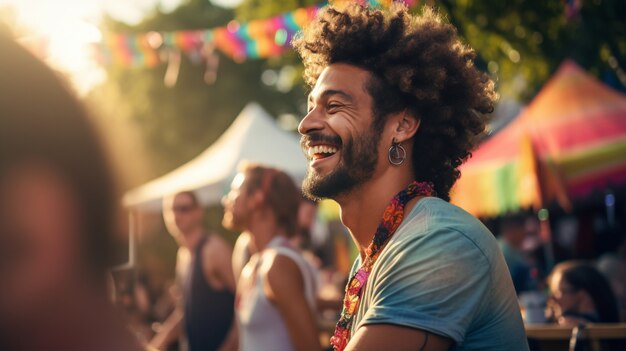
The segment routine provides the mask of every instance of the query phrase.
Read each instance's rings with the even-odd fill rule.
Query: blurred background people
[[[56,74],[14,42],[0,35],[0,104],[2,111],[0,115],[0,279],[0,350],[139,350],[140,345],[126,328],[114,309],[107,291],[106,271],[114,260],[117,228],[114,214],[117,200],[113,177],[98,137],[83,107]]]
[[[334,242],[327,223],[320,218],[319,211],[319,203],[302,195],[298,213],[298,229],[292,241],[297,246],[301,248],[309,257],[307,257],[314,266],[319,269],[331,268],[334,263],[335,255],[333,248]]]
[[[622,320],[626,320],[626,240],[619,247],[617,251],[613,253],[607,253],[600,257],[597,264],[598,270],[602,272],[607,278],[612,287],[620,309],[620,316]]]
[[[150,344],[157,349],[164,349],[167,345],[180,336],[181,327],[190,350],[235,350],[237,341],[236,331],[234,325],[233,311],[235,283],[231,261],[232,250],[229,244],[217,235],[210,234],[203,228],[203,211],[194,192],[184,191],[164,200],[163,216],[168,230],[180,246],[178,253],[176,270],[178,285],[182,294],[181,304],[164,323],[161,330],[152,340]]]
[[[498,242],[503,254],[513,281],[515,289],[518,294],[530,288],[530,274],[531,268],[523,249],[524,243],[528,235],[526,227],[526,217],[521,215],[507,217],[503,219],[502,228]]]
[[[230,193],[223,199],[224,211],[223,225],[229,229],[244,231],[250,234],[253,254],[241,273],[237,288],[236,310],[239,329],[241,351],[261,351],[320,350],[315,313],[316,284],[314,273],[309,265],[299,252],[290,242],[289,238],[293,237],[297,229],[297,217],[301,195],[291,178],[285,173],[279,170],[252,164],[243,164],[238,174],[233,181]]]
[[[554,302],[553,311],[553,318],[558,324],[572,326],[589,323],[618,323],[620,319],[616,298],[607,279],[591,264],[581,261],[567,261],[556,265],[549,278],[550,295]]]
[[[291,243],[302,250],[311,250],[312,246],[312,231],[317,212],[317,203],[304,197],[302,197],[298,206],[297,225],[297,229],[295,234],[291,239]]]

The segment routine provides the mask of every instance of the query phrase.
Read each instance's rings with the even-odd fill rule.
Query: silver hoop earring
[[[406,151],[395,139],[392,141],[392,145],[389,149],[388,154],[388,159],[390,163],[396,166],[398,166],[402,164],[406,158]]]

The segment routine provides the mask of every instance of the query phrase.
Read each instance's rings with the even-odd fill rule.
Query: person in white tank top
[[[316,286],[315,274],[312,267],[306,262],[298,250],[293,247],[288,240],[296,231],[298,207],[302,196],[291,178],[284,172],[276,169],[250,164],[243,164],[233,182],[230,193],[223,199],[224,211],[223,225],[228,229],[246,231],[251,237],[251,243],[255,253],[243,269],[238,281],[235,308],[239,330],[239,351],[296,351],[321,350],[315,314]]]

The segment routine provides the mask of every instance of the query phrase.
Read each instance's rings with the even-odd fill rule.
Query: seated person
[[[559,264],[555,267],[548,279],[550,290],[551,299],[554,303],[554,320],[561,325],[573,326],[590,323],[618,323],[620,319],[616,300],[613,292],[606,278],[592,265],[581,261],[567,261]]]

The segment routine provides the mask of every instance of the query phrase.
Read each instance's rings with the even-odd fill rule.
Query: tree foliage
[[[594,74],[604,79],[610,84],[619,89],[624,89],[623,83],[618,82],[616,69],[611,66],[610,61],[613,56],[621,68],[625,68],[626,46],[626,2],[619,0],[544,1],[538,0],[484,1],[462,0],[458,1],[443,0],[435,4],[448,13],[450,21],[455,24],[471,46],[477,50],[481,63],[496,77],[501,94],[525,101],[531,99],[563,60],[570,58]],[[578,8],[573,16],[567,17],[567,3]]]
[[[304,95],[298,88],[283,92],[262,83],[260,77],[269,66],[265,60],[253,60],[240,64],[219,53],[220,59],[216,82],[209,86],[203,79],[205,65],[192,62],[193,58],[183,56],[177,83],[172,87],[167,87],[163,82],[167,66],[163,65],[156,68],[127,68],[112,66],[107,67],[108,78],[106,83],[94,89],[88,98],[105,119],[104,124],[111,124],[114,118],[118,129],[134,128],[146,147],[149,170],[129,181],[131,186],[163,174],[192,159],[218,138],[248,102],[255,101],[260,103],[274,115],[299,111],[301,102],[293,97]],[[233,11],[213,6],[208,0],[189,0],[171,13],[164,13],[157,9],[138,25],[132,26],[109,19],[105,22],[107,31],[129,33],[151,31],[167,31],[200,28],[210,28],[227,24],[234,16]]]
[[[163,83],[166,67],[162,65],[156,69],[108,67],[109,81],[92,92],[90,99],[118,121],[119,128],[135,127],[148,151],[147,158],[152,167],[137,182],[165,173],[190,159],[207,147],[224,131],[247,102],[258,101],[275,116],[286,112],[301,117],[304,111],[306,89],[300,77],[301,63],[292,51],[280,57],[264,60],[251,60],[238,64],[221,55],[217,80],[212,86],[203,81],[203,65],[193,64],[188,57],[183,59],[177,84],[169,89]],[[519,0],[501,1],[441,0],[421,3],[439,8],[458,29],[460,34],[478,53],[477,65],[494,75],[501,95],[524,102],[531,99],[564,59],[572,58],[586,69],[615,87],[624,90],[624,82],[619,80],[619,71],[626,67],[626,3],[622,0],[585,0],[563,1]],[[108,31],[123,32],[167,31],[181,29],[208,28],[224,25],[234,18],[240,22],[271,17],[287,11],[319,3],[315,0],[246,0],[234,11],[213,6],[208,0],[188,0],[173,12],[165,13],[157,9],[138,25],[130,26],[110,19],[105,23]],[[261,83],[263,72],[277,75],[290,67],[293,88],[282,89]],[[566,16],[566,6],[579,6],[573,17]]]

